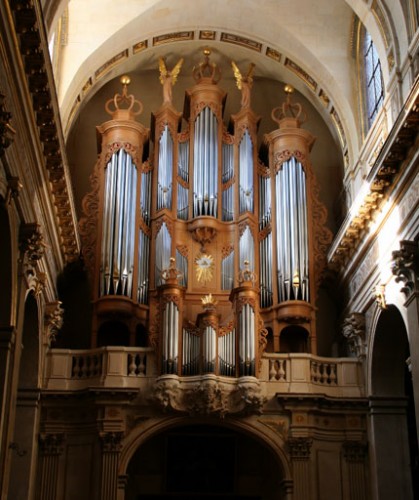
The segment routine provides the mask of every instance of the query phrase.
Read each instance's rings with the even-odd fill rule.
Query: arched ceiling
[[[251,61],[256,65],[253,90],[257,112],[269,121],[270,111],[284,99],[283,85],[288,82],[296,88],[296,98],[306,104],[311,120],[311,132],[318,136],[316,158],[324,169],[317,172],[320,182],[328,180],[328,199],[324,200],[331,213],[338,200],[342,187],[343,163],[349,166],[355,161],[361,145],[357,74],[354,53],[353,26],[355,14],[372,34],[382,61],[384,80],[389,81],[389,55],[397,57],[397,48],[392,40],[392,29],[400,31],[398,42],[405,43],[401,22],[385,23],[385,13],[390,10],[396,20],[401,18],[399,1],[393,0],[381,19],[371,10],[372,3],[361,0],[215,0],[210,3],[202,0],[100,0],[44,0],[44,14],[50,38],[55,33],[60,55],[55,73],[63,127],[67,140],[68,153],[79,214],[81,200],[88,190],[88,176],[95,159],[94,127],[108,118],[103,110],[104,102],[120,90],[119,77],[129,73],[133,82],[130,89],[145,105],[146,111],[140,120],[148,127],[150,113],[161,105],[161,87],[158,81],[158,58],[164,56],[170,69],[181,57],[185,60],[179,81],[174,90],[174,105],[182,111],[184,90],[193,84],[192,68],[202,60],[202,48],[211,47],[211,58],[221,69],[223,76],[220,85],[229,92],[230,112],[237,112],[239,98],[231,68],[231,59],[245,72]],[[57,28],[61,14],[65,14],[60,32]],[[373,0],[376,9],[387,0]],[[262,133],[271,126],[261,124]]]
[[[358,16],[372,34],[382,59],[385,79],[388,72],[386,55],[389,49],[389,27],[372,12],[370,3],[363,0],[257,0],[214,0],[210,3],[200,0],[125,0],[119,3],[112,0],[52,0],[44,3],[44,11],[50,34],[54,32],[59,17],[68,6],[57,83],[64,130],[68,133],[85,100],[91,99],[95,92],[113,78],[124,73],[157,69],[159,56],[165,56],[174,63],[180,56],[185,59],[183,74],[190,74],[191,68],[197,61],[197,54],[206,44],[212,48],[214,60],[231,77],[229,61],[233,59],[246,66],[250,61],[256,64],[255,78],[269,78],[294,85],[299,92],[310,100],[323,118],[350,162],[360,147],[356,71],[351,44],[353,14]],[[389,9],[396,19],[401,17],[399,1],[393,1]],[[403,32],[398,24],[399,39],[404,42]]]

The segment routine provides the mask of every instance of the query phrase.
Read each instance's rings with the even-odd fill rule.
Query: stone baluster
[[[40,479],[39,500],[54,500],[58,497],[57,490],[59,471],[59,458],[63,451],[64,434],[61,433],[49,434],[41,434],[39,438],[40,464]]]
[[[287,442],[288,449],[292,464],[294,487],[294,491],[293,500],[306,500],[311,498],[310,460],[310,456],[312,443],[312,439],[305,437],[300,437],[296,438],[290,438]]]
[[[360,441],[347,441],[343,443],[343,454],[347,464],[350,493],[351,500],[367,500],[366,489],[365,463],[367,452],[367,444]]]
[[[121,442],[123,437],[123,432],[105,432],[100,435],[102,447],[102,462],[101,485],[101,491],[100,500],[116,500],[118,493],[118,473],[119,457],[122,446]]]

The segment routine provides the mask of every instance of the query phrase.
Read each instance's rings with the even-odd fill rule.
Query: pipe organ
[[[152,118],[150,158],[142,158],[150,132],[134,119],[143,106],[129,95],[125,79],[122,96],[118,94],[105,106],[113,119],[97,128],[102,140],[102,151],[92,177],[92,191],[84,200],[85,216],[81,222],[85,259],[91,273],[94,295],[94,326],[93,345],[101,345],[101,327],[116,318],[129,334],[127,341],[115,330],[115,341],[135,346],[138,325],[149,330],[149,342],[159,353],[161,373],[188,376],[210,373],[233,377],[256,376],[269,328],[274,351],[282,350],[281,335],[284,330],[296,335],[307,332],[307,352],[316,352],[315,304],[316,292],[330,234],[325,226],[326,212],[318,200],[318,190],[309,160],[309,153],[314,140],[310,133],[300,127],[303,120],[301,106],[288,100],[271,114],[279,127],[265,137],[269,150],[269,161],[266,166],[257,155],[257,133],[259,118],[250,107],[250,91],[253,80],[248,76],[241,109],[232,117],[233,131],[228,133],[222,117],[226,95],[219,85],[220,71],[205,51],[205,60],[193,69],[195,84],[187,90],[183,116],[172,106],[169,70],[161,78],[164,100]]]

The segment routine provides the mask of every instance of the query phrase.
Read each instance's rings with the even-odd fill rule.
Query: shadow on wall
[[[58,294],[64,310],[63,326],[55,341],[53,347],[58,348],[85,349],[91,347],[92,308],[90,287],[87,274],[82,259],[76,261],[67,265],[57,281]]]

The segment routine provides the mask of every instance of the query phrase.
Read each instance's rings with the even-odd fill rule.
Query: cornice
[[[396,187],[399,176],[402,172],[407,158],[418,137],[419,127],[419,79],[417,79],[413,88],[391,131],[382,147],[370,172],[365,181],[367,188],[361,202],[355,210],[351,210],[330,248],[328,255],[328,262],[331,267],[337,269],[346,265],[358,250],[361,242],[368,233],[369,221],[374,220],[380,209]]]
[[[41,9],[38,0],[15,0],[9,4],[14,20],[14,28],[18,42],[22,64],[26,75],[26,83],[30,96],[44,156],[44,167],[47,171],[50,184],[50,191],[57,218],[60,236],[60,246],[67,263],[78,257],[80,248],[75,215],[74,205],[68,171],[64,140],[59,115],[58,101],[56,95],[51,65],[47,51],[48,44],[42,19]]]

